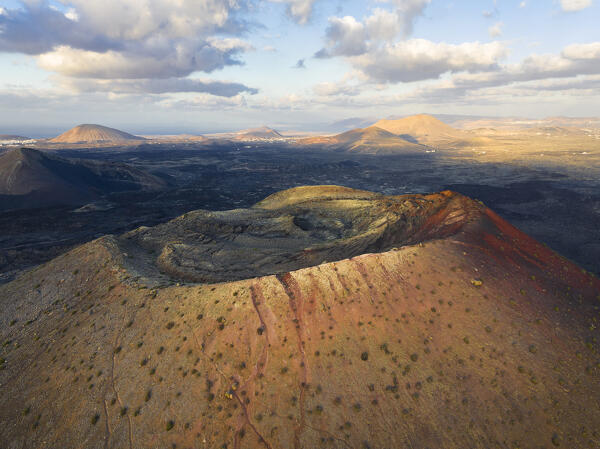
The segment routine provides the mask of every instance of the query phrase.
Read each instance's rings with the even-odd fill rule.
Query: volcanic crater
[[[273,195],[249,209],[225,212],[192,212],[163,225],[141,229],[119,237],[106,236],[79,247],[0,286],[0,395],[6,402],[0,409],[0,440],[6,448],[211,448],[258,449],[293,448],[486,448],[597,447],[600,436],[598,332],[600,281],[509,224],[481,203],[451,192],[390,197],[332,186],[296,188]]]
[[[385,252],[393,248],[444,236],[460,227],[468,218],[464,204],[464,198],[451,192],[429,195],[388,196],[336,186],[297,187],[274,194],[249,209],[240,209],[222,212],[193,211],[167,223],[150,228],[146,227],[139,228],[119,238],[118,243],[132,265],[143,266],[142,273],[150,277],[156,277],[158,272],[177,280],[206,283],[226,282],[283,273],[369,253]],[[475,203],[470,201],[471,210]]]

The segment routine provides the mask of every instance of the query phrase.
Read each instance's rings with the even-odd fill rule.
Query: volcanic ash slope
[[[85,124],[77,126],[54,138],[48,141],[52,143],[70,143],[74,144],[81,143],[105,143],[116,142],[139,141],[145,140],[144,138],[136,136],[130,134],[116,129],[94,124]]]
[[[598,319],[600,281],[517,230],[481,204],[454,193],[390,197],[335,187],[312,187],[280,192],[250,209],[223,213],[193,212],[164,225],[116,237],[106,237],[80,247],[0,288],[1,316],[0,437],[3,447],[198,448],[483,448],[596,447],[600,438]]]

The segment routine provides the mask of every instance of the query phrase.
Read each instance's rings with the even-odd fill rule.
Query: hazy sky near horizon
[[[542,117],[551,115],[600,116],[600,0],[195,0],[0,0],[0,133],[14,132],[44,135],[81,123],[99,123],[139,133],[202,132],[224,131],[265,124],[284,129],[327,130],[336,122],[360,123],[364,120],[420,113]]]

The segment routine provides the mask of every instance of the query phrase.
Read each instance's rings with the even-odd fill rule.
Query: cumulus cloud
[[[338,56],[357,56],[371,51],[383,42],[390,42],[400,35],[403,39],[412,34],[414,21],[424,10],[431,0],[378,0],[383,3],[391,3],[394,7],[392,11],[380,8],[376,8],[364,21],[358,21],[354,16],[336,17],[331,17],[326,31],[325,46],[314,55],[319,58],[326,58]]]
[[[567,47],[559,54],[531,55],[519,63],[501,66],[495,70],[477,73],[459,73],[446,80],[441,81],[431,86],[421,88],[414,93],[425,98],[436,99],[444,98],[448,100],[461,98],[470,95],[476,91],[488,91],[492,89],[504,89],[508,87],[525,91],[539,91],[592,90],[600,81],[600,42],[584,44],[574,44]]]
[[[444,43],[437,43],[422,39],[412,39],[387,45],[376,52],[367,53],[352,59],[353,64],[373,80],[384,83],[393,82],[410,82],[437,78],[445,73],[466,71],[471,72],[488,71],[498,67],[498,61],[506,57],[508,50],[504,45],[498,42],[488,43],[470,42],[457,45]]]
[[[109,79],[116,78],[166,78],[175,76],[184,77],[195,71],[211,72],[226,66],[242,64],[235,56],[247,50],[247,44],[241,43],[227,43],[217,40],[208,40],[201,43],[191,42],[180,42],[173,48],[157,46],[150,49],[140,46],[140,52],[127,52],[115,50],[108,50],[103,52],[75,49],[68,46],[60,46],[49,52],[43,54],[38,57],[39,64],[42,68],[70,77]]]
[[[358,21],[352,16],[347,16],[343,17],[334,17],[329,19],[329,25],[326,31],[327,47],[320,50],[315,56],[319,58],[326,58],[336,56],[356,56],[367,52],[368,48],[368,32],[364,24]]]
[[[227,66],[242,64],[241,56],[253,48],[239,37],[248,27],[240,15],[247,7],[246,0],[179,0],[175,2],[168,0],[56,0],[65,7],[58,8],[47,0],[21,0],[22,8],[4,9],[0,17],[0,51],[24,53],[37,56],[40,67],[66,77],[97,79],[139,79],[185,77],[197,71],[209,73]]]
[[[316,0],[269,0],[276,3],[283,3],[287,5],[287,11],[290,17],[292,17],[296,21],[301,24],[306,24],[310,18],[313,10],[313,6]]]
[[[592,5],[592,0],[560,0],[561,6],[564,11],[570,12],[579,11],[587,8]]]
[[[119,47],[120,43],[103,34],[91,32],[84,27],[77,21],[72,20],[59,11],[46,5],[26,6],[22,9],[4,10],[0,17],[0,51],[23,53],[33,55],[44,53],[50,51],[57,46],[66,44],[76,48],[99,52]]]
[[[562,57],[572,60],[600,60],[600,42],[591,42],[593,43],[581,44],[573,44],[566,47],[562,52]]]
[[[418,16],[422,15],[425,9],[432,0],[389,0],[395,7],[395,12],[400,20],[401,31],[404,38],[413,33],[413,26],[415,21]]]
[[[406,39],[411,32],[415,19],[424,12],[430,0],[380,0],[380,3],[388,3],[394,6],[392,10],[377,8],[361,22],[352,16],[338,17],[331,17],[326,31],[325,46],[314,55],[319,58],[345,57],[358,72],[357,76],[372,82],[385,83],[411,82],[438,78],[445,73],[490,71],[498,67],[499,61],[507,56],[508,50],[503,43],[496,42],[488,43],[470,42],[459,44],[451,44],[420,39]],[[502,23],[498,23],[489,32],[497,36],[501,31]]]

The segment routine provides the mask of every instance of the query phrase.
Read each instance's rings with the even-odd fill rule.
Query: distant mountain
[[[89,124],[82,124],[48,141],[52,143],[69,143],[73,144],[82,143],[108,143],[145,140],[143,137],[139,137],[119,130],[99,125]]]
[[[159,178],[125,164],[68,159],[29,149],[17,149],[0,155],[0,209],[21,209],[66,204],[81,204],[99,198],[108,193],[123,191],[154,190],[165,187],[165,182]]]
[[[258,127],[260,128],[255,128],[243,130],[236,133],[236,138],[240,140],[251,139],[268,139],[273,138],[278,139],[283,137],[279,132],[271,128],[267,127]]]
[[[303,139],[300,143],[311,145],[322,145],[333,149],[346,151],[355,153],[376,154],[391,154],[408,151],[425,151],[428,147],[420,144],[408,137],[399,136],[375,126],[362,129],[356,129],[331,137],[319,137]]]
[[[190,142],[188,141],[197,142],[203,142],[209,139],[202,135],[190,134],[173,134],[171,135],[147,135],[144,137],[151,140],[162,141],[179,141]]]
[[[373,125],[396,135],[417,141],[421,143],[433,143],[438,141],[457,140],[464,138],[464,134],[459,130],[453,128],[445,123],[430,115],[425,114],[421,114],[394,120],[380,120]]]
[[[550,127],[567,128],[594,129],[600,129],[600,118],[596,117],[584,117],[580,118],[570,117],[551,117],[540,119],[533,119],[518,117],[485,117],[471,119],[467,118],[455,121],[453,125],[465,130],[473,130],[485,128],[488,129],[511,130],[522,130],[526,129]]]
[[[16,135],[0,134],[0,142],[5,141],[12,141],[21,142],[31,140],[29,137],[27,137]]]

